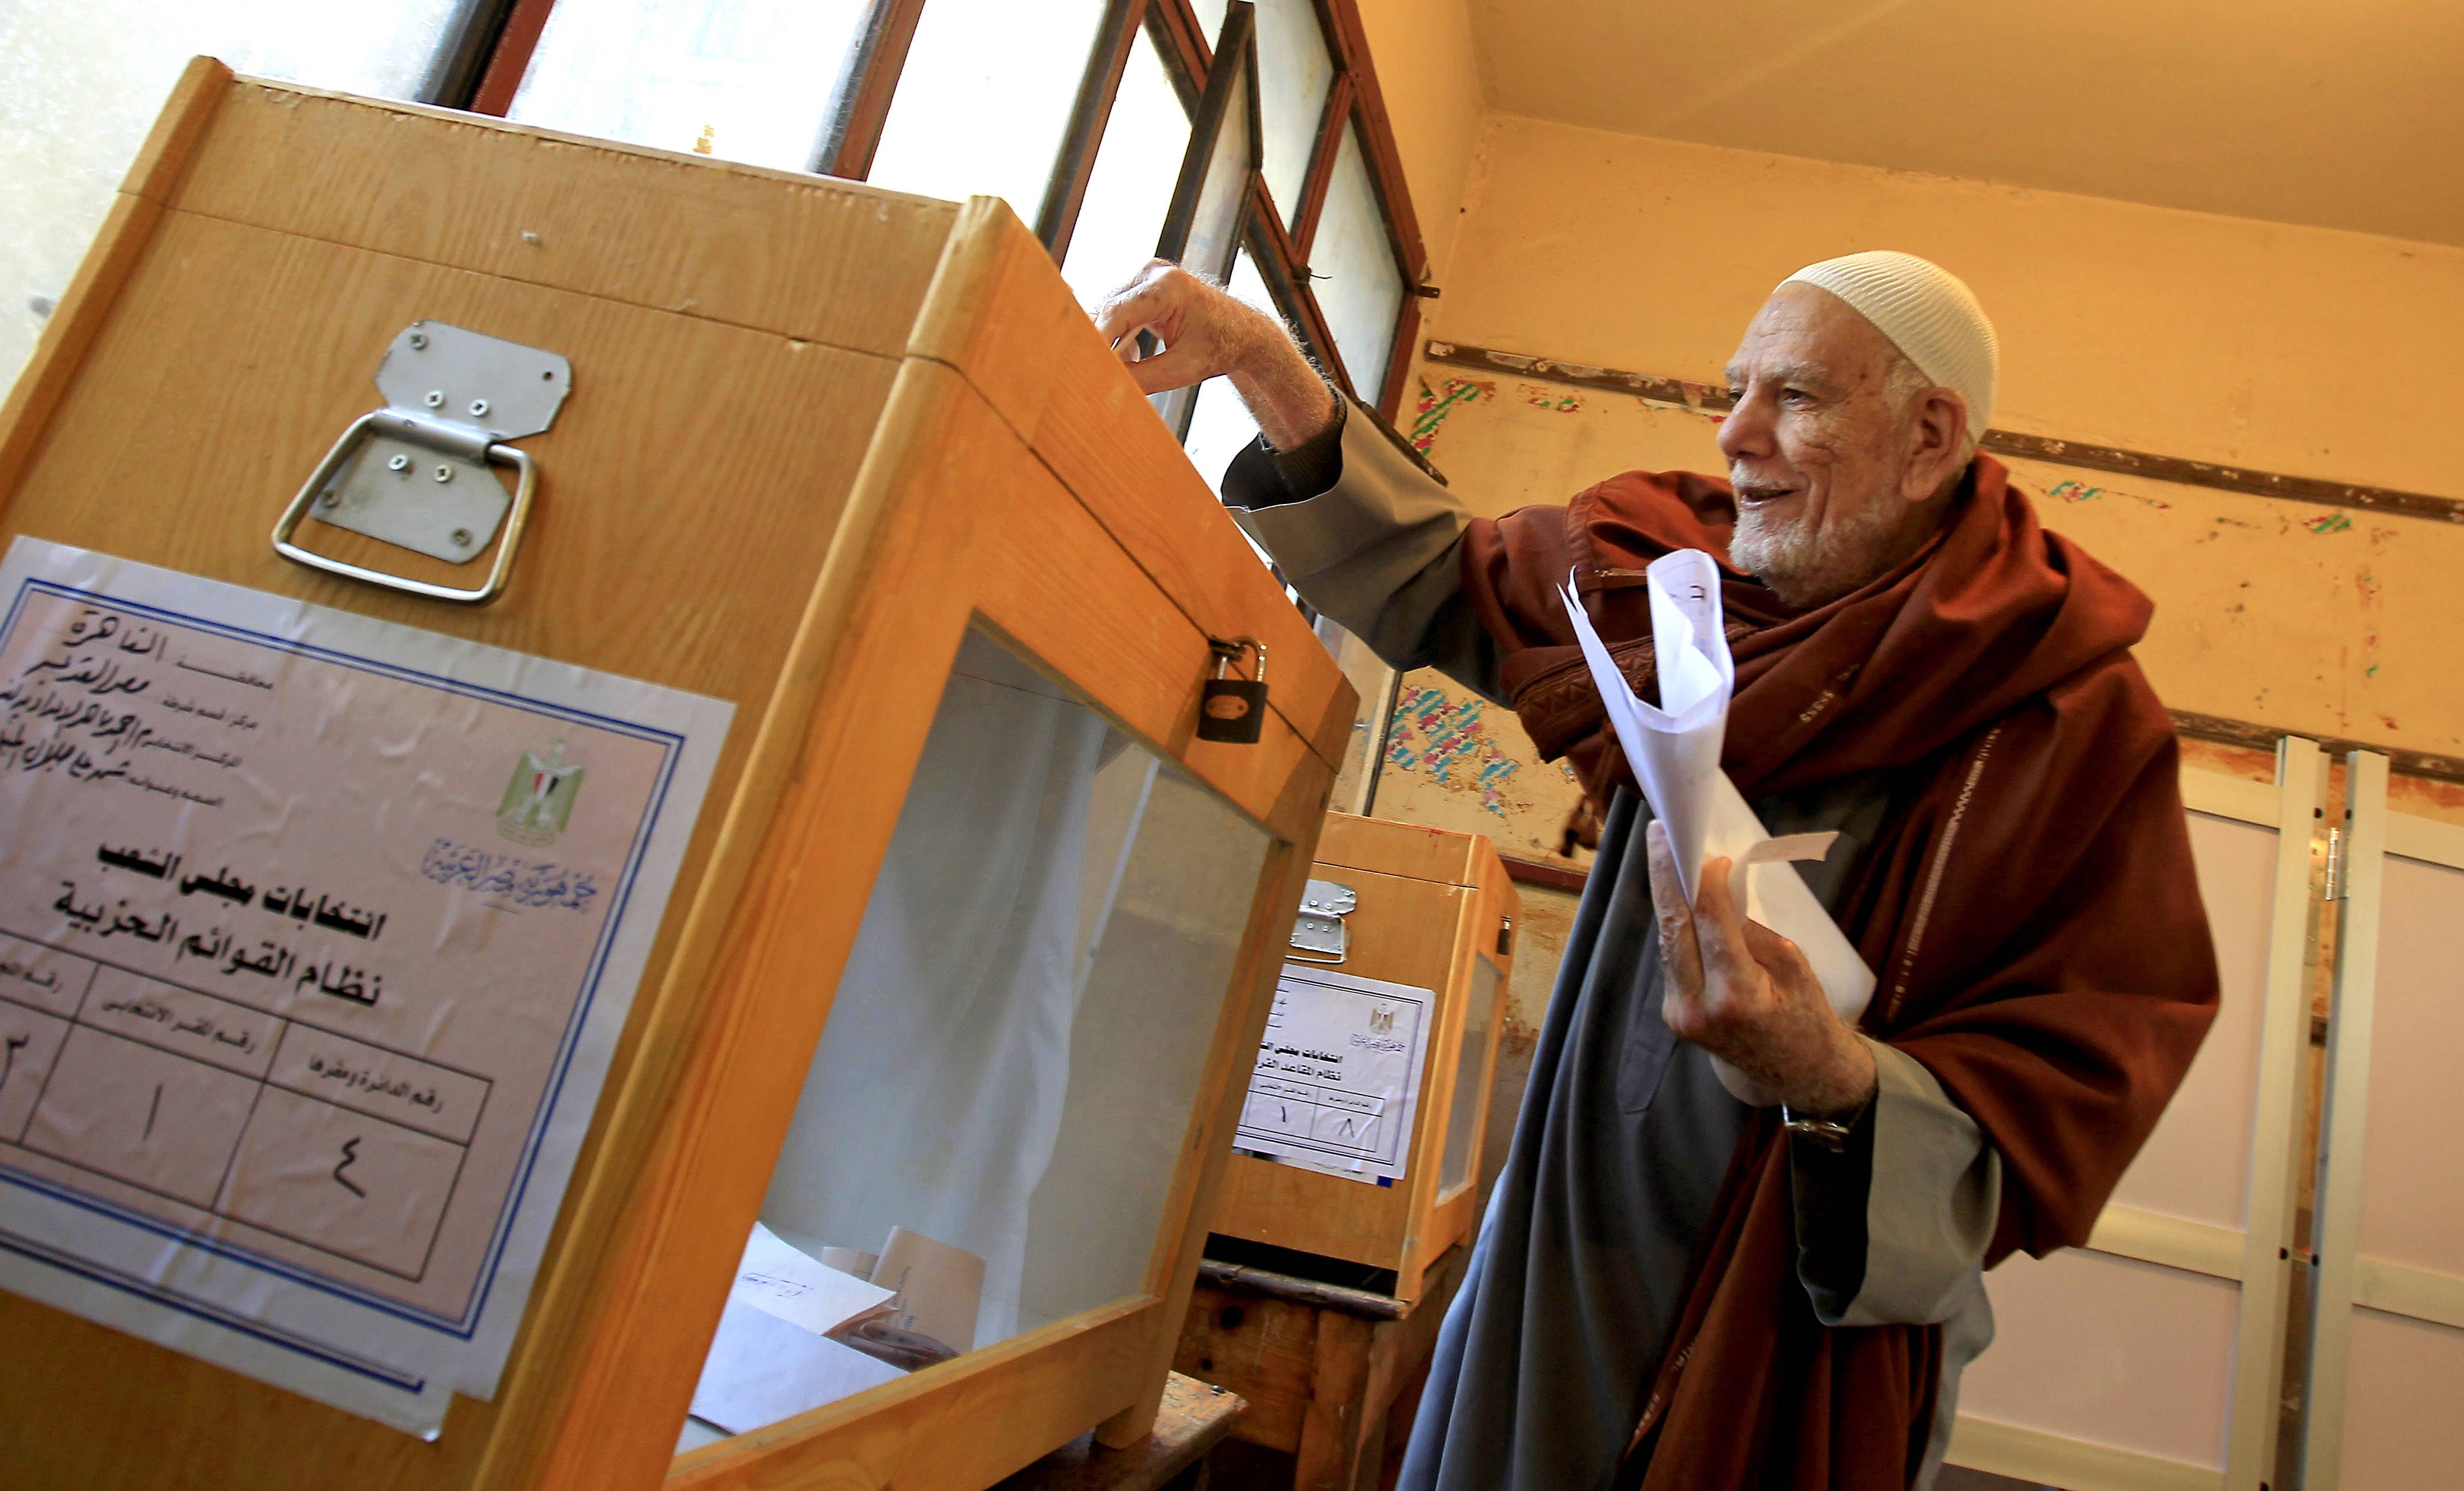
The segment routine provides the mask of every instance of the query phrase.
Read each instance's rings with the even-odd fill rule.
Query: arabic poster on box
[[[1373,1184],[1392,1185],[1404,1179],[1435,998],[1431,990],[1347,975],[1319,966],[1288,961],[1279,981],[1235,1143],[1250,1154]]]
[[[0,1285],[418,1434],[434,1435],[451,1392],[491,1397],[733,712],[730,704],[22,537],[0,571]]]

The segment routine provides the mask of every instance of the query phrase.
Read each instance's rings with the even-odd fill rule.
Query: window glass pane
[[[1294,222],[1334,70],[1312,0],[1260,0],[1256,10],[1265,175],[1268,188],[1287,225]]]
[[[1194,465],[1220,497],[1222,472],[1241,449],[1259,436],[1259,428],[1227,378],[1217,377],[1200,384],[1184,447]],[[1226,286],[1235,298],[1272,311],[1275,305],[1264,281],[1245,250],[1240,252]]]
[[[1249,186],[1257,167],[1252,140],[1254,51],[1244,44],[1238,52],[1218,57],[1206,91],[1209,103],[1200,104],[1200,120],[1216,115],[1212,142],[1193,142],[1209,151],[1186,219],[1170,220],[1162,252],[1192,272],[1229,280],[1248,208]],[[1185,388],[1155,396],[1153,402],[1170,428],[1184,432],[1198,393]]]
[[[1446,1143],[1441,1156],[1439,1200],[1448,1199],[1472,1179],[1471,1163],[1488,1040],[1502,978],[1501,969],[1485,956],[1474,956],[1469,1006],[1464,1018],[1449,1107]]]
[[[1345,129],[1310,255],[1313,288],[1355,392],[1366,403],[1375,404],[1380,396],[1405,290],[1403,276],[1397,264],[1356,125]]]
[[[1246,214],[1249,185],[1258,164],[1251,151],[1251,89],[1237,83],[1230,88],[1213,143],[1189,232],[1180,250],[1179,260],[1184,266],[1216,276],[1228,275]]]
[[[465,0],[28,0],[0,2],[0,162],[6,162],[6,195],[0,195],[0,389],[13,380],[110,206],[118,186],[186,63],[198,54],[219,56],[237,71],[370,96],[410,98],[420,87]]]
[[[979,630],[969,634],[947,682],[770,1182],[760,1217],[792,1269],[821,1269],[824,1254],[897,1294],[885,1320],[843,1329],[827,1319],[787,1327],[737,1290],[721,1321],[692,1409],[705,1433],[739,1433],[1143,1291],[1271,836],[1114,726],[1077,694]],[[844,1280],[814,1275],[846,1295]]]
[[[1024,223],[1035,224],[1104,10],[1100,0],[932,0],[925,6],[868,180],[894,189],[953,200],[982,193],[1002,196]]]
[[[867,8],[866,0],[558,0],[508,116],[524,123],[785,169],[811,170],[828,122],[832,92]]]
[[[1098,151],[1063,267],[1064,275],[1083,304],[1092,309],[1104,296],[1127,281],[1155,252],[1188,143],[1191,121],[1156,51],[1142,27],[1133,47]]]

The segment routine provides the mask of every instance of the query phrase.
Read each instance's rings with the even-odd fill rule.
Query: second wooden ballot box
[[[946,203],[248,79],[202,58],[185,76],[0,421],[0,1480],[41,1487],[982,1488],[1089,1430],[1127,1443],[1154,1415],[1355,700],[1008,208]],[[1271,682],[1243,730],[1204,727],[1216,674],[1261,674]]]
[[[1329,814],[1302,911],[1287,947],[1285,984],[1249,1100],[1229,1177],[1215,1215],[1216,1254],[1280,1267],[1273,1254],[1249,1254],[1246,1243],[1355,1266],[1372,1290],[1412,1303],[1430,1265],[1471,1232],[1520,897],[1487,838],[1351,815]],[[1337,1090],[1335,1053],[1357,1064],[1360,1046],[1385,1043],[1423,1020],[1407,1110],[1397,1094],[1370,1097]],[[1388,1151],[1377,1148],[1384,1133],[1349,1120],[1366,1102],[1410,1116]],[[1355,1009],[1369,1035],[1341,1027]],[[1328,1053],[1337,1042],[1356,1049]]]

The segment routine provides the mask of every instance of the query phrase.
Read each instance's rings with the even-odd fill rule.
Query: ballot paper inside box
[[[998,201],[952,204],[242,79],[207,61],[188,72],[77,283],[0,435],[0,541],[40,535],[0,604],[30,659],[56,657],[80,605],[178,630],[138,722],[171,743],[123,770],[100,718],[0,720],[0,923],[1,1100],[0,1335],[53,1344],[56,1363],[0,1400],[0,1458],[27,1484],[151,1484],[163,1444],[214,1445],[216,1482],[289,1490],[364,1464],[401,1489],[648,1485],[668,1472],[756,1221],[797,1245],[883,1252],[898,1228],[982,1261],[976,1302],[917,1334],[955,1353],[728,1438],[690,1453],[681,1470],[750,1483],[841,1459],[912,1491],[977,1491],[1089,1430],[1135,1439],[1158,1403],[1243,1079],[1356,702],[1089,321],[1036,238]],[[467,544],[400,546],[380,526],[284,519],[339,440],[394,390],[371,381],[391,351],[448,326],[554,356],[567,390],[547,430],[425,432],[473,451],[446,483],[378,469],[403,505],[520,467],[531,502]],[[1274,657],[1255,744],[1199,740],[1194,725],[1220,638]],[[460,416],[481,394],[431,385],[414,407]],[[228,701],[274,692],[280,721]]]

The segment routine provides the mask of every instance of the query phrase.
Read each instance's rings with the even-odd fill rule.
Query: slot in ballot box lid
[[[143,675],[114,712],[21,710],[0,795],[0,996],[49,1084],[0,1084],[0,1332],[45,1347],[0,1404],[0,1461],[36,1484],[388,1485],[401,1488],[832,1483],[980,1488],[1090,1428],[1132,1438],[1153,1414],[1354,698],[1025,230],[997,200],[954,204],[241,77],[200,58],[182,79],[0,418],[1,669],[47,695]],[[536,470],[528,521],[492,602],[462,605],[295,563],[268,535],[340,435],[391,395],[371,381],[390,347],[420,323],[460,328],[562,359],[571,385],[549,428],[506,438]],[[953,1358],[674,1458],[673,1450],[755,1221],[903,1225],[977,1188],[923,1152],[999,1160],[1017,1206],[972,1243],[1013,1308]],[[829,1063],[970,1069],[909,1027],[867,939],[921,905],[915,946],[997,943],[948,856],[902,848],[947,779],[986,795],[972,832],[1017,802],[950,764],[991,744],[993,766],[1062,803],[1009,842],[1050,873],[983,1008],[1003,1019],[1040,998],[1034,1041],[978,1043],[1033,1124],[987,1115],[952,1091],[874,1131],[806,1100]],[[1256,744],[1196,738],[1212,636],[1265,642],[1275,669]],[[455,590],[506,556],[513,519],[459,563],[316,519],[290,536],[320,557]],[[990,718],[1046,728],[1042,778]],[[174,748],[131,768],[112,743],[143,729]],[[489,480],[512,458],[480,443],[451,480]],[[965,695],[1006,701],[966,729],[949,726]],[[854,1201],[830,1188],[870,1163],[880,1183]],[[1121,974],[1138,948],[1163,948],[1144,987]],[[917,874],[944,899],[891,904]],[[874,1234],[802,1240],[880,1250]]]

